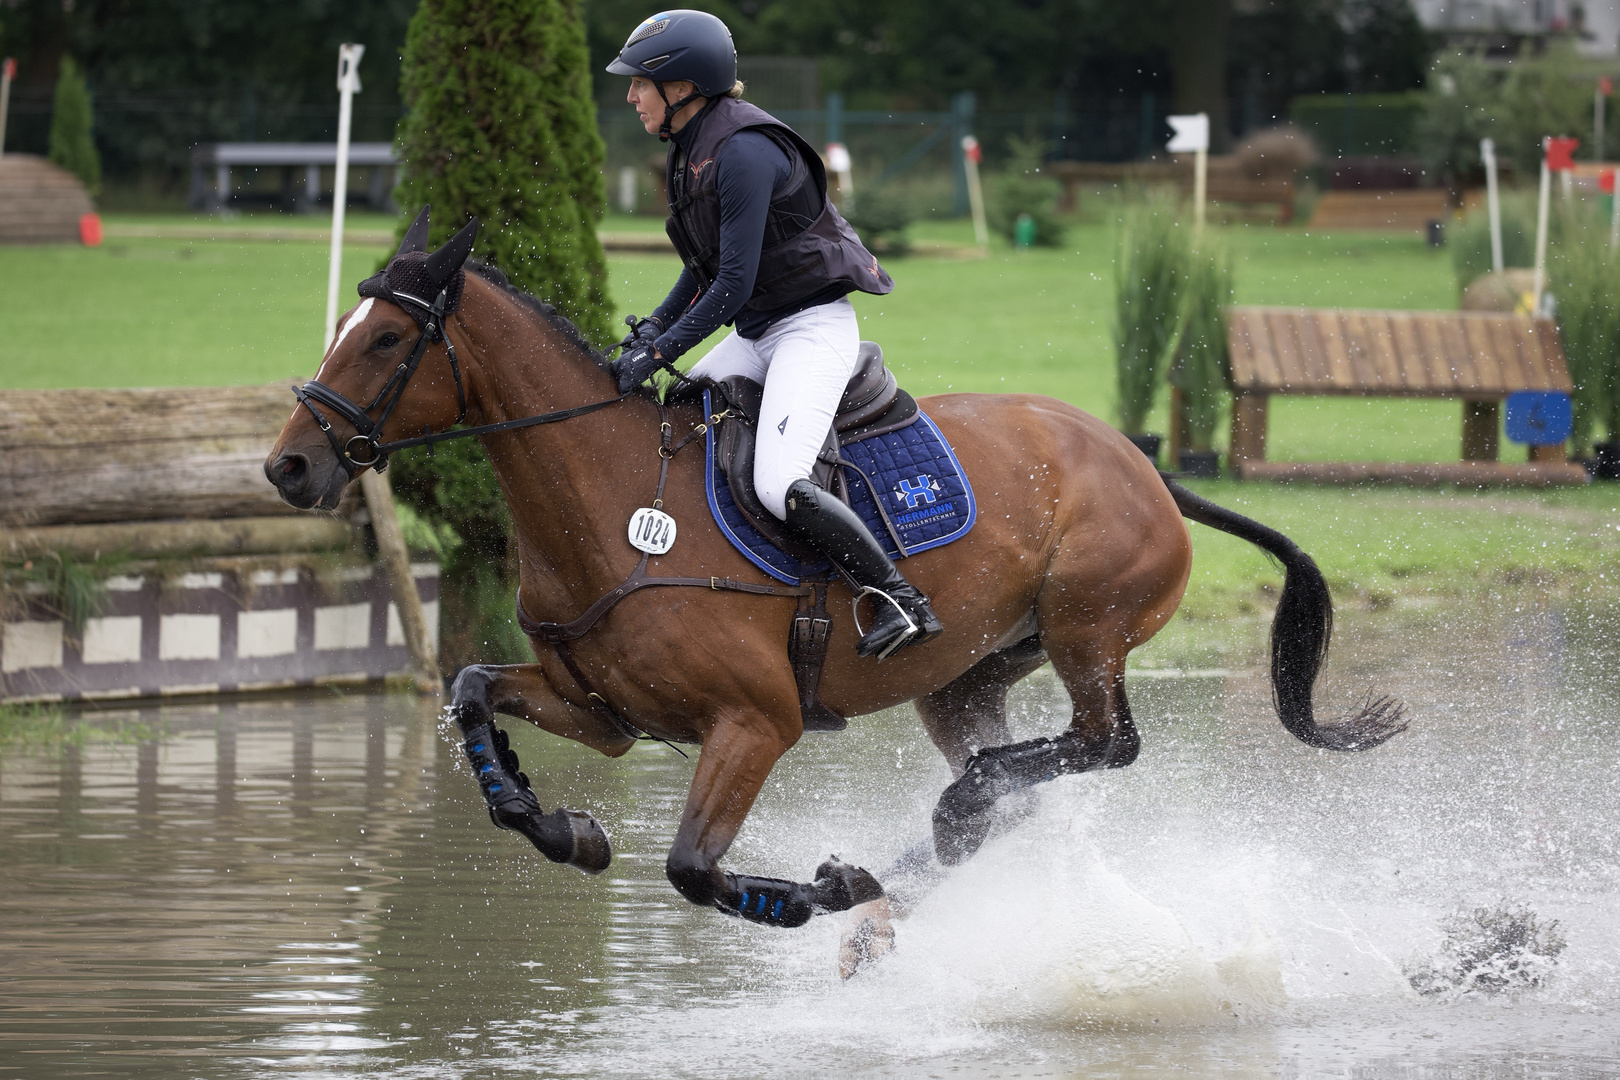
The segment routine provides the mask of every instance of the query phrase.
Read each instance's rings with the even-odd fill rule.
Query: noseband
[[[458,415],[451,427],[462,422],[467,412],[467,402],[455,348],[442,329],[448,292],[445,288],[431,304],[411,294],[391,290],[394,300],[411,304],[427,311],[421,334],[408,357],[397,368],[370,404],[363,408],[333,388],[313,379],[292,390],[300,405],[308,410],[327,438],[350,480],[367,467],[384,472],[390,455],[402,449],[460,438],[496,433],[565,420],[615,404],[632,395],[633,391],[602,401],[543,414],[455,430],[447,430],[389,442],[381,441],[382,429],[400,401],[430,342],[441,339],[446,344],[450,369],[455,382],[458,401]],[[342,444],[316,403],[327,406],[355,428],[356,434]],[[381,405],[381,413],[374,422],[369,414]],[[368,456],[361,458],[353,453],[358,447]]]

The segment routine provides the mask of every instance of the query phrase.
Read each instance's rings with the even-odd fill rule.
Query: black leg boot
[[[926,598],[902,576],[890,558],[853,509],[807,480],[798,480],[788,488],[785,523],[796,535],[827,557],[876,600],[876,617],[856,647],[859,655],[883,659],[904,646],[927,641],[944,630]]]

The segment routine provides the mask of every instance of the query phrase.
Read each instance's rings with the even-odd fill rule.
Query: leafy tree
[[[474,254],[501,267],[515,285],[553,304],[580,325],[587,337],[606,344],[611,335],[605,259],[594,229],[604,210],[603,145],[597,132],[579,0],[424,0],[410,24],[402,70],[402,94],[410,111],[399,124],[398,139],[405,164],[395,197],[405,212],[400,234],[422,204],[433,206],[431,244],[440,244],[475,214],[483,223]],[[445,553],[446,594],[441,651],[446,664],[523,659],[527,644],[513,624],[509,513],[485,455],[475,440],[460,440],[399,455],[394,479],[401,497],[434,526],[449,525],[463,542]]]
[[[433,244],[442,243],[473,214],[483,221],[474,255],[498,264],[517,286],[553,304],[579,325],[588,338],[605,343],[611,335],[604,255],[594,227],[607,206],[602,171],[605,153],[596,125],[578,0],[424,0],[409,28],[402,72],[402,92],[409,112],[399,125],[398,140],[404,165],[395,198],[405,210],[400,235],[421,204],[432,204]]]
[[[1034,224],[1034,245],[1057,247],[1063,240],[1063,226],[1057,217],[1056,204],[1062,187],[1043,170],[1043,145],[1037,141],[1013,137],[1008,140],[1010,155],[1007,169],[994,181],[991,215],[993,226],[1010,239],[1016,239],[1018,219],[1027,215]]]
[[[92,136],[92,112],[90,95],[84,79],[71,58],[63,57],[56,87],[49,145],[49,159],[79,178],[92,196],[99,193],[101,182],[101,164]]]

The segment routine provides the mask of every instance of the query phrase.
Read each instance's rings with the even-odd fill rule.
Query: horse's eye
[[[386,333],[380,337],[376,343],[375,348],[381,350],[385,350],[393,347],[400,342],[399,336],[393,333]]]

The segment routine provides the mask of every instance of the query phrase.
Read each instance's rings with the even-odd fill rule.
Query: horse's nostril
[[[266,472],[271,482],[285,490],[291,490],[305,480],[308,474],[309,460],[302,454],[288,454],[267,465]]]

